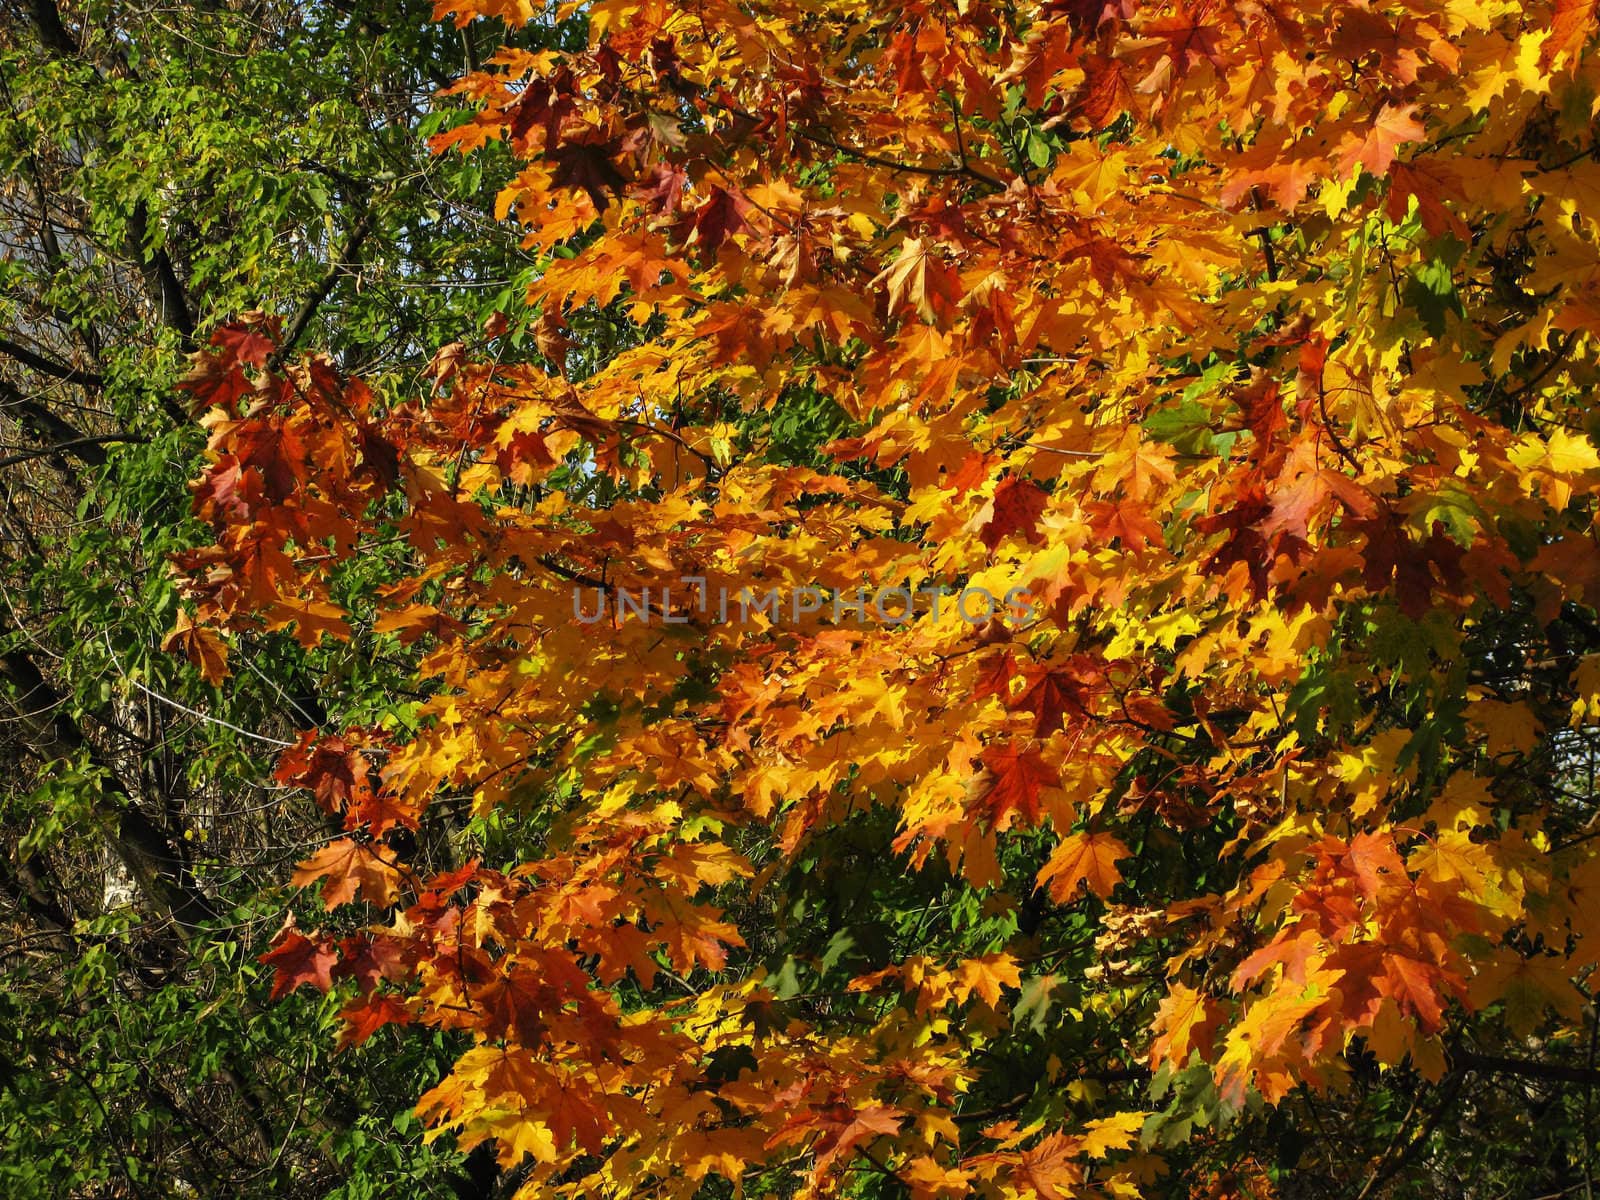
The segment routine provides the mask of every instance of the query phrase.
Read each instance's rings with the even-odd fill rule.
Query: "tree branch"
[[[369,203],[347,237],[344,245],[332,257],[324,274],[296,312],[280,344],[271,357],[269,368],[275,371],[289,355],[322,304],[331,292],[341,272],[347,268],[354,259],[371,230],[374,218],[374,207]]]
[[[107,819],[107,839],[146,898],[186,928],[217,915],[211,900],[187,876],[183,856],[169,832],[144,813],[107,756],[83,732],[69,711],[66,701],[44,677],[27,653],[16,647],[0,653],[0,679],[12,685],[11,704],[19,731],[34,753],[46,760],[84,751],[92,765],[104,771],[104,799],[100,811]],[[0,625],[0,635],[9,632]]]
[[[77,46],[66,30],[54,0],[32,0],[31,5],[34,26],[42,44],[53,53],[60,56],[71,56],[77,54]]]
[[[0,411],[15,410],[9,413],[26,432],[58,444],[56,449],[69,449],[73,456],[92,468],[103,465],[107,457],[87,436],[83,431],[59,416],[43,403],[24,395],[10,384],[0,379]]]
[[[82,370],[56,361],[4,337],[0,337],[0,353],[55,379],[89,388],[103,388],[104,380],[98,373]]]
[[[1590,1085],[1600,1082],[1600,1070],[1563,1064],[1479,1054],[1458,1050],[1454,1056],[1457,1064],[1462,1070],[1490,1074],[1507,1074],[1550,1082],[1560,1082]]]
[[[120,443],[147,443],[151,440],[147,436],[126,434],[109,434],[105,435],[86,436],[15,454],[0,459],[0,469],[24,462],[87,446]],[[104,462],[104,455],[99,455],[100,462]]]

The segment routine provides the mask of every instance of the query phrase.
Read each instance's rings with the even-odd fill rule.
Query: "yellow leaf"
[[[1065,836],[1039,873],[1037,881],[1040,886],[1048,886],[1051,897],[1058,902],[1067,902],[1076,892],[1080,882],[1086,884],[1089,890],[1102,899],[1106,898],[1122,877],[1115,863],[1131,854],[1126,845],[1110,833],[1075,833]]]
[[[166,635],[161,644],[162,651],[170,653],[183,652],[199,670],[206,682],[214,686],[219,685],[229,674],[227,665],[228,647],[216,631],[208,627],[194,625],[187,611],[179,610],[174,628]]]
[[[963,987],[978,994],[991,1009],[999,1007],[1002,986],[1020,988],[1021,978],[1019,968],[1011,955],[1001,953],[967,960],[960,965],[957,973]]]
[[[1211,1002],[1202,992],[1180,983],[1172,983],[1159,1007],[1154,1026],[1159,1032],[1151,1048],[1149,1061],[1153,1068],[1165,1063],[1179,1069],[1187,1062],[1192,1049],[1199,1049],[1203,1056],[1209,1054],[1216,1021],[1211,1011]]]
[[[1476,894],[1482,894],[1490,874],[1497,874],[1497,868],[1485,847],[1472,842],[1468,833],[1450,828],[1441,832],[1436,838],[1417,847],[1407,857],[1407,868],[1438,882],[1461,881],[1464,890]]]
[[[925,322],[933,322],[941,315],[950,312],[961,297],[960,283],[956,273],[938,257],[921,238],[913,238],[904,242],[894,263],[874,280],[887,283],[890,310],[915,309]]]
[[[1508,752],[1527,753],[1537,744],[1540,726],[1529,705],[1520,702],[1512,703],[1488,699],[1476,699],[1469,702],[1466,711],[1467,722],[1473,728],[1486,735],[1488,753],[1495,757]]]
[[[1081,1151],[1093,1158],[1104,1158],[1109,1150],[1126,1149],[1132,1145],[1135,1135],[1143,1126],[1149,1114],[1139,1111],[1121,1112],[1089,1123],[1081,1143]]]
[[[1423,824],[1434,824],[1440,831],[1453,830],[1469,830],[1487,825],[1491,822],[1490,806],[1495,802],[1486,780],[1465,769],[1454,773],[1421,819]]]

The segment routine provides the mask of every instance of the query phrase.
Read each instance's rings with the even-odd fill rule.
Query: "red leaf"
[[[339,959],[326,936],[313,941],[291,928],[282,933],[274,949],[259,956],[257,961],[275,968],[277,975],[269,998],[275,1000],[304,984],[308,984],[325,993],[332,985],[330,971]]]
[[[680,234],[686,229],[685,243],[702,246],[709,251],[715,252],[729,236],[745,227],[744,215],[751,207],[743,197],[720,187],[713,186],[707,201],[694,211],[680,226]]]
[[[1391,955],[1384,958],[1384,975],[1380,983],[1383,991],[1395,999],[1403,1011],[1415,1014],[1421,1023],[1424,1033],[1432,1034],[1442,1026],[1442,1005],[1436,985],[1443,975],[1436,966],[1402,955]]]
[[[987,808],[987,819],[997,832],[1011,827],[1020,813],[1030,825],[1038,824],[1043,812],[1040,794],[1043,789],[1060,786],[1059,776],[1035,750],[1020,751],[1012,744],[999,747],[991,747],[983,754],[983,761],[992,778],[983,798]]]
[[[1391,173],[1385,214],[1397,224],[1407,216],[1410,197],[1417,198],[1419,216],[1425,231],[1435,237],[1449,230],[1460,242],[1469,243],[1472,235],[1462,218],[1444,206],[1445,198],[1461,201],[1465,198],[1460,182],[1448,169],[1426,159],[1410,163],[1395,164]]]
[[[1337,471],[1322,468],[1302,472],[1286,485],[1281,485],[1274,491],[1270,515],[1259,524],[1262,534],[1269,538],[1284,531],[1302,542],[1309,537],[1308,525],[1311,520],[1339,506],[1359,519],[1370,517],[1377,507],[1371,496],[1351,479]]]
[[[1076,100],[1077,111],[1096,129],[1102,128],[1122,113],[1135,108],[1133,90],[1124,73],[1124,64],[1119,60],[1089,55],[1082,63],[1087,78]]]
[[[1047,500],[1047,493],[1031,480],[1013,476],[1000,482],[990,508],[991,515],[979,532],[980,541],[993,552],[1003,538],[1013,533],[1021,533],[1030,541],[1040,541],[1036,526]]]
[[[612,158],[618,149],[613,141],[570,141],[549,152],[549,156],[557,165],[552,180],[553,185],[587,192],[597,211],[604,212],[613,193],[621,194],[626,182]]]
[[[563,64],[551,76],[530,81],[516,102],[508,111],[510,136],[513,143],[525,149],[527,135],[537,126],[543,129],[547,143],[555,139],[565,118],[576,112],[576,104],[569,93],[573,83],[571,69]]]
[[[1011,680],[1017,677],[1017,670],[1014,658],[1009,651],[1003,651],[986,659],[980,669],[974,693],[975,698],[980,699],[991,695],[1000,697],[1003,702],[1009,703]]]
[[[658,164],[647,174],[639,178],[631,193],[653,212],[664,215],[678,210],[683,187],[687,182],[687,175],[676,167],[666,164]]]
[[[1542,46],[1540,63],[1541,69],[1548,72],[1555,61],[1561,54],[1571,51],[1580,51],[1595,29],[1597,0],[1557,0],[1549,36]],[[1572,66],[1576,67],[1578,58],[1575,54]]]
[[[281,785],[310,789],[318,803],[330,813],[342,814],[369,785],[367,759],[340,736],[317,737],[313,731],[301,733],[299,742],[280,756],[273,778]]]
[[[342,938],[338,946],[339,960],[330,973],[333,979],[354,978],[363,992],[371,991],[381,979],[396,983],[404,979],[409,968],[403,944],[390,937],[382,935],[357,934]]]
[[[1035,735],[1042,737],[1062,727],[1067,714],[1079,719],[1086,716],[1095,684],[1103,681],[1104,675],[1098,664],[1084,656],[1075,656],[1073,660],[1063,666],[1041,666],[1029,669],[1024,675],[1028,682],[1025,691],[1015,701],[1011,707],[1035,713],[1036,718]]]
[[[411,1013],[393,994],[376,992],[352,1004],[341,1011],[340,1017],[346,1023],[338,1042],[339,1047],[359,1046],[386,1024],[411,1024]]]

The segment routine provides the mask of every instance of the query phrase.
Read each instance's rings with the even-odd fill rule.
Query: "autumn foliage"
[[[413,663],[417,699],[406,721],[307,731],[276,768],[341,828],[293,874],[334,913],[287,927],[270,953],[276,989],[348,987],[347,1042],[399,1025],[464,1032],[471,1043],[419,1111],[466,1146],[490,1140],[532,1195],[905,1194],[915,1197],[1266,1194],[1283,1172],[1251,1161],[1227,1131],[1293,1099],[1560,1057],[1581,1025],[1600,942],[1594,802],[1573,803],[1572,764],[1600,716],[1595,348],[1600,338],[1600,62],[1591,3],[850,3],[599,2],[581,52],[505,52],[452,89],[469,104],[436,153],[507,143],[518,166],[494,206],[544,256],[532,353],[491,328],[440,351],[421,387],[376,389],[315,355],[286,354],[266,317],[219,332],[184,386],[212,441],[195,508],[215,537],[177,562],[196,610],[171,641],[220,679],[230,630],[288,630]],[[694,603],[689,578],[711,593],[945,587],[1027,599],[981,623],[919,607],[907,621],[816,611],[726,619]],[[582,621],[600,588],[650,594],[653,612]],[[525,2],[445,0],[439,16],[531,19]],[[448,845],[416,836],[424,811],[456,805],[465,832]],[[598,312],[629,335],[589,355],[573,323]],[[1403,1137],[1355,1174],[1387,1181]]]

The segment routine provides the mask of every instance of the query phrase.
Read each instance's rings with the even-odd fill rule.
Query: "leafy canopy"
[[[315,355],[281,362],[270,322],[220,332],[185,386],[212,437],[196,504],[216,543],[182,557],[199,655],[259,625],[410,656],[421,699],[379,725],[308,731],[279,764],[279,781],[311,789],[344,829],[295,873],[344,924],[288,927],[271,955],[279,992],[352,980],[348,1040],[396,1023],[468,1031],[474,1043],[418,1109],[466,1146],[489,1141],[531,1195],[863,1194],[1038,1196],[1264,1192],[1322,1154],[1362,1194],[1401,1171],[1476,1072],[1594,1071],[1557,1062],[1583,1023],[1600,900],[1588,767],[1600,705],[1594,387],[1600,216],[1594,4],[1513,2],[900,4],[602,0],[580,51],[506,51],[455,87],[474,107],[432,143],[441,155],[508,143],[520,166],[495,203],[546,261],[530,288],[540,355],[522,362],[496,324],[436,356],[427,393],[376,391]],[[919,606],[910,619],[857,619],[829,604],[733,619],[693,602],[689,578],[712,595],[933,586],[1023,598],[982,623]],[[1350,1158],[1265,1140],[1322,1097],[1356,1095],[1385,1133]],[[459,866],[395,837],[442,802],[468,808]],[[583,620],[599,588],[650,593],[650,610]],[[528,21],[529,5],[447,0],[440,13]],[[630,332],[597,356],[571,330],[601,318]],[[1411,1088],[1439,1110],[1427,1124],[1388,1111]]]

